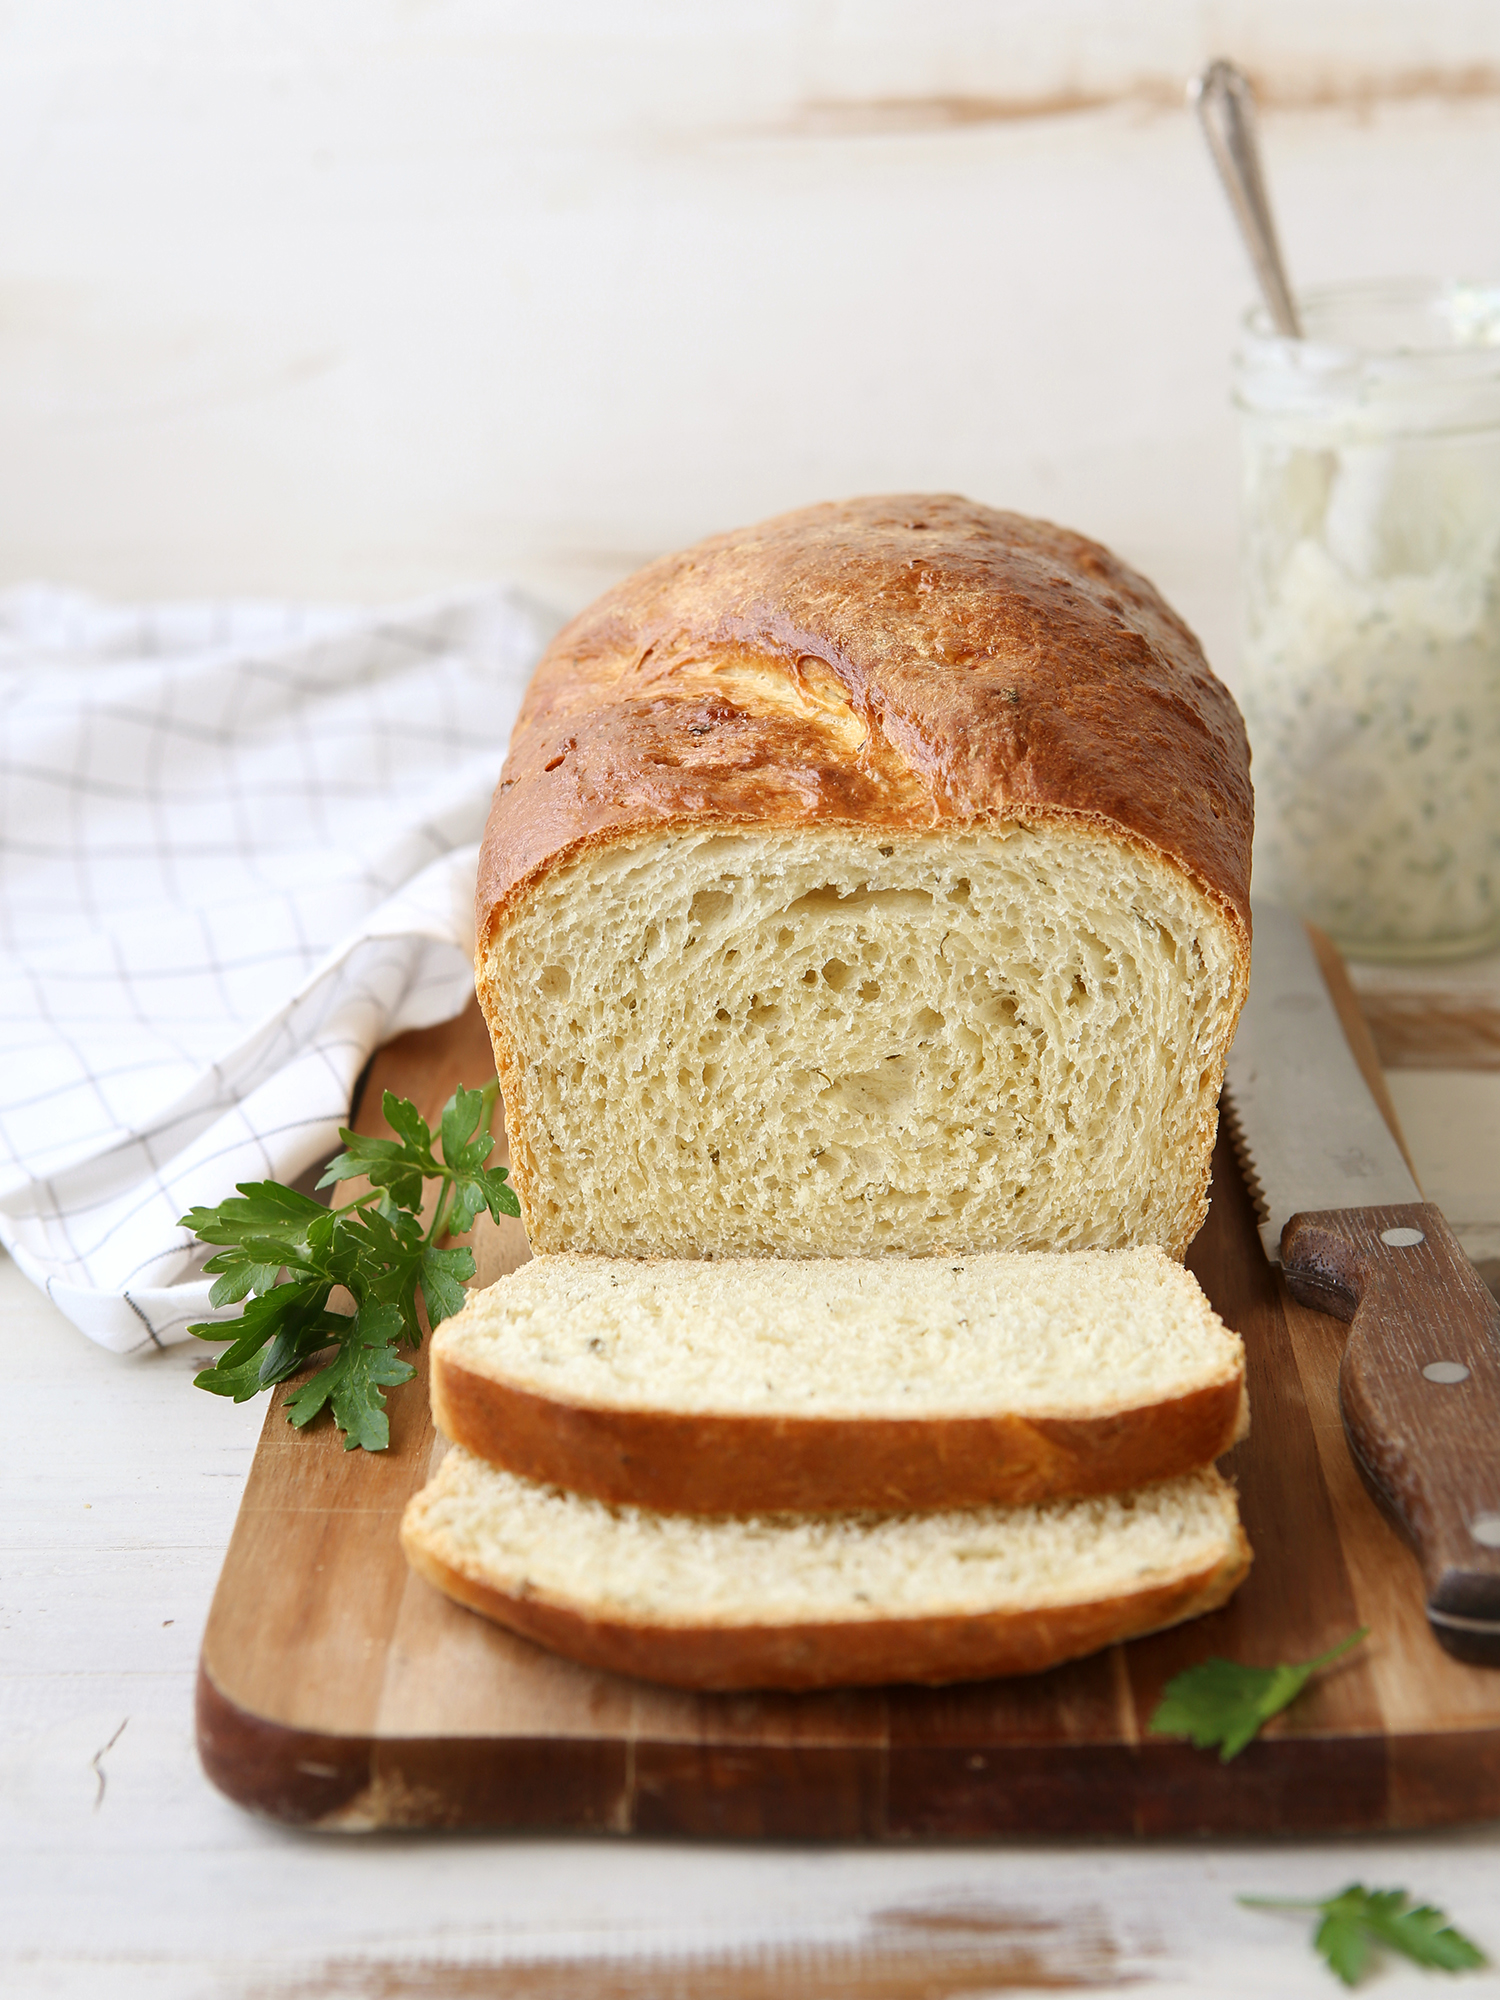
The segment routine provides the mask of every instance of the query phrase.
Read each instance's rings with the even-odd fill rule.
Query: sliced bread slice
[[[472,1299],[433,1338],[432,1405],[439,1429],[477,1455],[524,1477],[612,1502],[701,1515],[971,1507],[1124,1490],[1205,1465],[1246,1431],[1242,1342],[1225,1327],[1190,1274],[1155,1247],[1121,1251],[979,1254],[961,1259],[635,1261],[560,1254],[537,1258]]]
[[[594,1667],[693,1689],[810,1688],[906,1681],[932,1684],[1033,1672],[1212,1609],[1229,1597],[1251,1562],[1232,1487],[1211,1468],[1121,1495],[1028,1506],[911,1514],[697,1519],[615,1507],[519,1479],[455,1446],[404,1514],[402,1542],[412,1567],[451,1597],[527,1638]]]

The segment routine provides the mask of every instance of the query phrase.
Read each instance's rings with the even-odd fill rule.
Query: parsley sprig
[[[198,1386],[241,1402],[282,1381],[331,1344],[338,1349],[332,1361],[285,1400],[289,1421],[302,1429],[328,1406],[348,1449],[382,1450],[389,1444],[389,1423],[382,1389],[407,1381],[416,1371],[395,1352],[398,1340],[415,1347],[421,1340],[419,1293],[431,1327],[458,1310],[476,1266],[470,1249],[443,1245],[441,1238],[466,1232],[483,1209],[497,1219],[520,1212],[505,1169],[485,1166],[495,1142],[488,1129],[498,1087],[494,1081],[479,1091],[460,1087],[442,1111],[438,1154],[431,1129],[410,1101],[385,1092],[381,1108],[396,1139],[371,1138],[341,1127],[343,1146],[317,1183],[320,1189],[363,1175],[372,1186],[348,1204],[333,1208],[276,1181],[239,1184],[238,1194],[213,1208],[193,1208],[181,1223],[207,1244],[223,1246],[204,1268],[217,1277],[209,1298],[214,1307],[246,1301],[231,1346],[194,1379]],[[203,1340],[224,1340],[225,1323],[209,1321],[188,1329]],[[440,1183],[435,1208],[425,1228],[420,1214],[428,1182]],[[337,1287],[349,1294],[353,1312],[334,1309],[330,1302]]]
[[[1220,1761],[1225,1764],[1239,1754],[1271,1718],[1291,1704],[1313,1674],[1333,1662],[1368,1636],[1368,1628],[1361,1628],[1309,1662],[1258,1669],[1214,1656],[1177,1675],[1164,1688],[1162,1698],[1148,1725],[1151,1734],[1188,1735],[1198,1749],[1221,1746]]]
[[[1420,1966],[1452,1972],[1478,1968],[1488,1962],[1478,1946],[1451,1925],[1443,1912],[1427,1904],[1412,1907],[1409,1893],[1403,1889],[1371,1890],[1357,1883],[1324,1900],[1298,1900],[1241,1896],[1238,1900],[1245,1907],[1316,1911],[1321,1919],[1313,1943],[1345,1986],[1355,1986],[1368,1966],[1373,1952],[1382,1946],[1399,1953]]]

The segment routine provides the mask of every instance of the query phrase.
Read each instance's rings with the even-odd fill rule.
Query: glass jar
[[[1457,955],[1500,943],[1500,288],[1404,281],[1321,289],[1300,300],[1305,339],[1278,336],[1262,310],[1248,316],[1235,370],[1243,449],[1243,699],[1256,792],[1255,888],[1312,918],[1354,957],[1417,958]]]

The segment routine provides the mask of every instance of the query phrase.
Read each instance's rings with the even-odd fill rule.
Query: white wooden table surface
[[[649,554],[785,506],[861,491],[941,487],[1060,519],[1113,543],[1178,602],[1233,685],[1235,477],[1227,359],[1249,278],[1180,91],[1208,55],[1239,54],[1263,81],[1271,178],[1296,279],[1402,272],[1500,274],[1500,10],[1466,1],[874,0],[854,8],[806,0],[424,0],[265,4],[15,0],[0,9],[0,586],[39,580],[140,597],[225,592],[373,599],[509,574],[572,606]],[[874,1852],[484,1838],[321,1840],[252,1822],[205,1785],[192,1746],[196,1649],[261,1417],[193,1391],[187,1351],[124,1363],[92,1350],[8,1264],[0,1264],[0,1370],[10,1417],[0,1473],[0,1992],[179,2000],[323,1995],[884,2000],[1132,1983],[1141,1993],[1328,1995],[1302,1920],[1241,1911],[1235,1892],[1324,1894],[1357,1877],[1430,1895],[1500,1955],[1500,1830],[1311,1845],[1053,1845]],[[1424,1176],[1476,1248],[1500,1244],[1500,1076],[1400,1070],[1393,1083]],[[1378,1990],[1433,1990],[1399,1969]]]

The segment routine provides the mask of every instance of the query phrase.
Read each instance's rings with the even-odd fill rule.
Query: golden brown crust
[[[647,1625],[594,1617],[576,1607],[536,1595],[512,1596],[435,1558],[414,1535],[402,1534],[408,1560],[437,1589],[509,1629],[591,1667],[694,1690],[779,1689],[792,1691],[901,1682],[935,1684],[1038,1672],[1105,1646],[1196,1617],[1224,1603],[1248,1570],[1252,1553],[1241,1530],[1232,1553],[1219,1565],[1121,1597],[1026,1611],[909,1619],[875,1619],[818,1624],[718,1626]]]
[[[606,595],[559,634],[534,675],[495,797],[478,868],[477,935],[481,959],[498,918],[527,883],[579,852],[663,827],[843,825],[883,833],[1059,819],[1139,841],[1181,867],[1221,907],[1248,960],[1251,795],[1244,724],[1189,631],[1146,582],[1098,545],[1066,530],[948,496],[890,496],[816,506],[713,539],[651,565]]]
[[[558,1486],[612,1504],[691,1514],[896,1512],[1006,1505],[1124,1491],[1185,1473],[1210,1462],[1234,1444],[1240,1416],[1242,1377],[1115,1415],[1081,1419],[949,1416],[911,1419],[782,1417],[614,1408],[553,1399],[463,1365],[437,1348],[430,1381],[434,1419],[441,1432],[482,1459],[540,1484]]]

